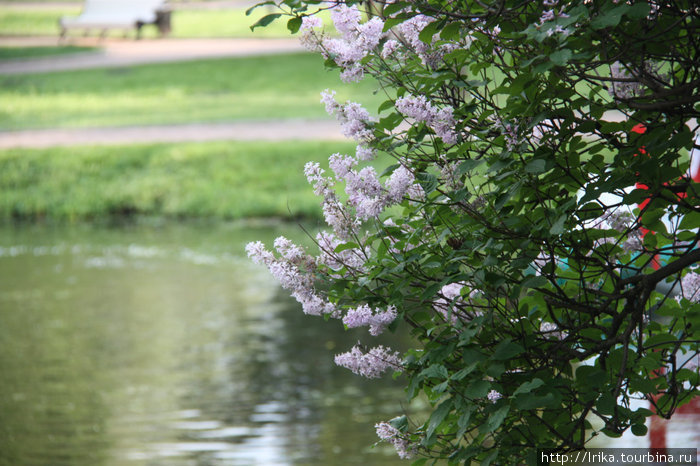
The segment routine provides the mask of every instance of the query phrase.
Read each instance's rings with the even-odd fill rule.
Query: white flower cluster
[[[395,352],[381,345],[371,349],[367,353],[363,353],[357,344],[348,352],[340,354],[335,356],[335,363],[350,370],[354,373],[369,378],[379,378],[386,370],[402,371],[402,363],[398,352]]]
[[[433,308],[443,317],[445,321],[454,325],[459,321],[465,322],[470,320],[473,316],[477,316],[481,314],[479,311],[473,312],[471,317],[464,309],[468,306],[469,302],[462,296],[462,290],[466,284],[462,282],[448,284],[442,287],[439,293],[439,298],[433,302]],[[468,297],[472,297],[479,292],[473,290]]]
[[[700,274],[694,271],[689,271],[682,277],[681,282],[681,289],[682,291],[679,296],[693,302],[700,302]]]
[[[455,120],[453,114],[453,109],[450,105],[441,108],[433,105],[427,100],[425,96],[413,96],[408,94],[397,99],[395,105],[397,110],[405,116],[411,118],[417,122],[423,122],[434,131],[436,135],[442,139],[445,144],[455,144],[457,141],[457,134],[454,129],[455,127]]]
[[[280,257],[278,258],[271,252],[267,250],[261,242],[251,242],[246,247],[247,254],[255,263],[265,265],[283,288],[291,292],[292,296],[302,305],[303,312],[310,315],[330,315],[338,318],[338,310],[334,305],[322,297],[315,289],[312,274],[316,267],[315,260],[301,249],[286,238],[280,237],[275,240],[274,246]]]
[[[569,334],[565,331],[561,331],[557,325],[551,322],[542,321],[540,325],[539,331],[547,337],[553,337],[559,340],[565,339]]]
[[[361,61],[372,51],[377,47],[384,36],[384,23],[381,19],[374,17],[361,24],[362,16],[356,5],[349,7],[343,3],[331,9],[331,18],[336,29],[340,33],[341,37],[330,37],[317,33],[315,29],[323,27],[322,21],[316,17],[303,17],[302,22],[302,43],[308,50],[321,52],[325,58],[331,58],[341,69],[340,78],[345,82],[357,82],[364,78],[365,68]]]
[[[415,456],[417,449],[418,448],[406,439],[402,437],[398,429],[397,429],[387,422],[382,422],[375,425],[376,432],[379,438],[393,444],[397,452],[398,456],[402,459],[410,459]]]
[[[459,48],[459,44],[452,42],[442,42],[438,45],[439,39],[439,33],[433,36],[430,44],[423,42],[420,38],[420,34],[426,26],[436,19],[422,14],[418,14],[397,26],[398,33],[403,39],[410,49],[416,53],[424,66],[437,67],[446,54]]]
[[[379,309],[372,310],[367,304],[363,304],[354,309],[348,310],[342,322],[349,328],[355,328],[365,326],[369,326],[369,333],[374,336],[381,334],[397,317],[397,311],[395,306],[388,306],[384,312]]]
[[[335,91],[324,90],[321,94],[321,101],[325,106],[326,112],[337,119],[341,125],[341,130],[344,136],[353,139],[359,143],[357,150],[357,159],[366,161],[371,160],[375,157],[375,151],[368,146],[375,138],[371,127],[374,121],[367,110],[358,103],[352,102],[347,102],[344,104],[339,104],[335,99]]]
[[[494,403],[498,400],[502,398],[502,394],[496,390],[492,390],[487,394],[487,398],[490,402]]]

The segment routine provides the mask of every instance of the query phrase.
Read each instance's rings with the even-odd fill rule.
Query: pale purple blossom
[[[404,166],[402,165],[396,168],[385,184],[387,191],[388,189],[387,198],[390,203],[397,203],[401,202],[403,198],[415,181],[415,176]]]
[[[496,390],[492,390],[487,394],[487,398],[490,402],[494,403],[498,400],[502,398],[502,394]]]
[[[454,144],[457,140],[457,134],[454,130],[455,124],[452,107],[446,106],[441,108],[434,106],[427,100],[425,96],[413,96],[408,94],[397,99],[395,103],[396,109],[405,116],[411,118],[417,122],[423,122],[429,127],[447,144]]]
[[[310,16],[306,16],[302,17],[302,23],[300,27],[300,31],[303,31],[311,29],[323,27],[323,22],[321,18],[317,16],[312,15]]]
[[[329,166],[334,172],[338,180],[339,179],[344,179],[349,173],[357,164],[357,160],[355,158],[337,153],[331,155],[329,159]]]
[[[380,41],[384,35],[383,31],[384,23],[380,18],[375,17],[364,23],[360,23],[361,19],[361,14],[356,6],[340,5],[332,10],[331,17],[337,30],[341,33],[341,37],[326,37],[322,39],[321,44],[322,52],[325,57],[333,59],[341,69],[340,78],[345,82],[355,82],[361,80],[364,76],[364,66],[360,61],[378,46]]]
[[[693,302],[700,302],[700,274],[693,271],[689,271],[682,277],[681,282],[681,288],[682,292],[680,297],[687,299]]]
[[[249,258],[251,258],[254,263],[262,265],[267,265],[271,263],[275,260],[274,256],[271,252],[267,250],[262,242],[258,241],[248,243],[245,248],[247,254]]]
[[[370,147],[363,144],[359,144],[356,148],[356,156],[358,160],[369,161],[374,159],[376,155],[376,150]]]
[[[397,30],[406,43],[416,54],[420,58],[423,65],[431,67],[437,67],[444,56],[448,53],[459,48],[459,44],[452,42],[448,42],[440,41],[439,33],[434,34],[429,45],[420,39],[420,34],[425,27],[436,19],[420,14],[411,18],[397,26]],[[435,43],[440,42],[440,44]]]
[[[287,261],[294,264],[298,264],[304,262],[308,263],[312,262],[310,256],[307,255],[302,248],[292,242],[288,239],[282,236],[276,238],[273,244],[278,253]]]
[[[270,272],[283,288],[291,292],[292,296],[302,305],[303,312],[312,315],[330,315],[338,318],[338,312],[336,307],[316,292],[311,272],[314,267],[313,261],[298,247],[285,238],[281,237],[274,242],[282,258],[278,259],[259,242],[249,243],[246,247],[247,254],[254,262],[266,265]]]
[[[614,63],[610,66],[610,73],[612,78],[620,81],[613,81],[609,92],[612,97],[616,97],[622,99],[630,99],[640,95],[643,92],[641,83],[636,80],[636,76],[633,75],[627,67],[618,61]]]
[[[397,452],[398,456],[402,459],[410,459],[414,457],[417,451],[417,446],[413,444],[401,435],[401,432],[390,424],[386,422],[382,422],[375,425],[377,435],[381,440],[389,442],[393,444]]]
[[[363,50],[370,51],[377,47],[384,34],[383,31],[384,23],[379,17],[373,17],[368,21],[358,26],[357,31],[356,45]]]
[[[366,326],[370,327],[369,331],[371,335],[376,336],[382,333],[397,317],[397,311],[395,306],[390,306],[384,311],[377,309],[372,310],[366,303],[353,309],[348,310],[342,322],[349,328],[356,328]]]
[[[448,161],[444,154],[440,156],[440,163],[438,164],[440,171],[440,177],[443,184],[450,189],[455,190],[461,189],[464,185],[458,172],[458,163],[452,161]]]
[[[455,282],[442,287],[439,293],[440,297],[433,302],[433,307],[445,320],[454,325],[460,320],[464,321],[469,320],[469,316],[463,310],[468,303],[461,294],[465,284],[461,282]]]
[[[321,101],[324,105],[327,113],[332,116],[336,115],[340,109],[340,105],[335,99],[336,91],[327,89],[321,92]]]
[[[568,335],[568,333],[564,331],[561,331],[557,325],[551,322],[542,321],[544,322],[541,322],[539,331],[548,337],[553,337],[559,340],[565,339]]]
[[[399,42],[393,39],[390,39],[385,42],[381,53],[381,57],[386,60],[392,57],[395,53],[399,47]]]
[[[341,33],[344,38],[351,38],[356,34],[356,30],[361,20],[361,14],[356,5],[349,7],[344,4],[342,4],[331,10],[331,18],[337,31]]]
[[[357,345],[350,351],[335,356],[335,363],[350,370],[354,373],[369,378],[378,378],[387,370],[402,371],[402,363],[398,353],[391,350],[380,345],[369,350],[365,355]]]
[[[364,77],[364,69],[361,65],[354,64],[349,67],[347,67],[340,72],[340,77],[343,82],[348,83],[357,82],[361,81]]]
[[[322,197],[321,205],[325,220],[328,225],[332,227],[336,235],[341,238],[349,238],[359,225],[358,221],[350,216],[345,207],[338,199],[334,190],[334,182],[330,179],[324,176],[325,171],[320,166],[317,162],[308,162],[305,166],[304,171],[308,181],[313,186],[315,194]]]
[[[327,113],[332,116],[335,116],[341,125],[341,131],[346,137],[354,139],[365,146],[375,138],[370,126],[374,121],[367,110],[361,104],[353,102],[347,102],[343,105],[339,104],[335,99],[335,91],[329,91],[327,90],[321,93],[321,101],[325,106]]]
[[[324,231],[317,234],[316,239],[320,252],[316,263],[324,265],[332,270],[337,271],[344,268],[348,269],[347,274],[351,271],[365,271],[365,264],[370,254],[369,248],[350,248],[344,249],[340,252],[336,252],[337,247],[347,244],[332,233]]]

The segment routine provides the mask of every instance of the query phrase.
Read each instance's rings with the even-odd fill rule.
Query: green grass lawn
[[[273,11],[266,7],[257,8],[249,17],[245,15],[246,8],[213,10],[174,10],[171,17],[172,27],[171,37],[178,38],[221,37],[292,37],[283,18],[264,28],[258,28],[253,32],[249,28],[261,17]],[[0,11],[0,36],[58,36],[60,30],[58,24],[59,19],[63,16],[76,16],[81,12],[80,8],[52,8],[48,7],[44,9],[26,9],[10,8]],[[153,26],[148,25],[143,28],[143,38],[158,37],[157,29]],[[123,32],[116,30],[109,33],[113,36],[123,36]],[[82,35],[82,31],[75,31],[72,35]],[[132,31],[128,33],[132,37],[136,34]]]
[[[25,75],[0,76],[0,130],[15,130],[31,128],[121,126],[216,121],[327,117],[319,93],[326,88],[336,89],[341,100],[353,97],[367,105],[370,111],[375,110],[382,99],[371,94],[377,85],[369,80],[346,86],[339,81],[337,71],[326,71],[321,57],[311,54],[289,54],[285,55],[204,60],[193,62],[137,66],[125,68],[99,69]]]
[[[301,217],[320,218],[319,200],[313,193],[303,174],[303,165],[310,160],[318,161],[327,166],[327,157],[334,152],[354,153],[354,144],[339,142],[278,142],[272,143],[210,142],[200,143],[52,148],[48,149],[17,149],[0,151],[0,220],[23,219],[88,220],[113,215],[134,214],[177,218],[206,217],[229,219],[256,217]]]
[[[37,58],[42,57],[77,53],[84,52],[96,51],[97,47],[69,46],[48,46],[26,47],[0,47],[0,60],[23,59]]]

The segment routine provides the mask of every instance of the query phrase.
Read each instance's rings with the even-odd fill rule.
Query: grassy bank
[[[282,217],[299,216],[316,218],[320,215],[319,200],[313,193],[303,174],[303,166],[309,159],[325,163],[332,152],[354,152],[353,144],[332,142],[254,143],[212,142],[206,143],[54,148],[43,150],[16,149],[0,151],[0,219],[35,219],[78,220],[141,214],[179,218],[211,217],[225,219],[252,217]]]
[[[320,91],[326,88],[338,89],[338,98],[345,99],[355,96],[370,96],[364,103],[375,110],[381,98],[371,95],[375,85],[370,79],[357,84],[343,85],[335,72],[325,71],[321,56],[303,53],[269,56],[215,59],[192,62],[147,65],[122,68],[82,70],[28,75],[0,76],[0,131],[48,127],[76,127],[121,126],[213,121],[328,117],[320,100]]]
[[[71,46],[38,46],[36,47],[0,47],[0,60],[26,59],[60,55],[67,55],[75,53],[88,52],[99,50],[95,47]]]

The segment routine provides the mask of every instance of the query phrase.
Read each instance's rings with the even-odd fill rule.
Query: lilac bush
[[[322,91],[321,102],[357,147],[354,154],[330,154],[327,172],[316,162],[303,167],[329,229],[316,235],[316,250],[305,250],[280,237],[270,250],[258,242],[247,246],[249,257],[267,268],[308,314],[339,320],[348,328],[367,327],[368,339],[404,326],[410,330],[414,347],[403,354],[381,345],[360,344],[334,358],[337,364],[371,379],[390,371],[405,380],[408,400],[424,396],[433,408],[424,419],[401,415],[375,426],[380,438],[393,444],[402,458],[445,459],[450,463],[533,464],[537,447],[568,453],[584,447],[596,435],[646,434],[646,419],[653,414],[667,418],[699,394],[700,273],[698,175],[689,168],[700,107],[700,41],[696,40],[700,13],[693,1],[511,0],[333,2],[280,0],[277,12],[260,19],[258,27],[287,14],[289,28],[348,83],[372,77],[387,100],[375,110],[353,102],[337,102],[333,90]],[[329,9],[334,32],[314,14]],[[379,152],[393,159],[388,168],[377,169]],[[634,400],[646,400],[648,408],[638,408]]]

